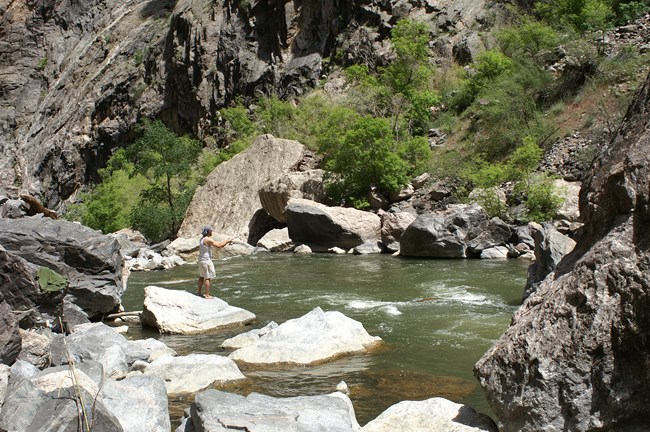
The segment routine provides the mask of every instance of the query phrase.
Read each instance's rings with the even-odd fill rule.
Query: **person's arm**
[[[203,241],[208,245],[210,246],[214,246],[218,248],[222,248],[231,243],[234,240],[230,239],[225,240],[222,242],[218,242],[210,238],[207,238],[207,239]]]

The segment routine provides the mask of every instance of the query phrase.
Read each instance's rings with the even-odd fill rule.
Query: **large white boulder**
[[[224,383],[246,379],[235,363],[227,357],[211,354],[191,354],[186,356],[172,357],[164,357],[154,361],[144,369],[144,374],[158,376],[164,379],[168,397],[198,392],[216,383]]]
[[[316,170],[300,171],[290,172],[279,178],[266,184],[260,189],[259,194],[260,201],[265,211],[275,219],[280,222],[286,222],[284,211],[290,199],[302,198],[320,202],[324,199],[325,195],[323,184],[323,170],[317,169]]]
[[[310,365],[324,362],[346,354],[366,352],[373,346],[381,342],[381,338],[370,336],[366,331],[361,323],[350,318],[337,311],[324,312],[321,308],[317,307],[306,315],[296,319],[289,320],[262,336],[254,343],[234,351],[230,356],[233,360],[248,364],[265,364],[269,365],[282,364]]]
[[[170,290],[154,286],[146,286],[145,291],[145,297],[142,318],[143,324],[156,328],[162,333],[183,334],[195,334],[217,329],[243,325],[252,321],[256,318],[254,314],[241,308],[235,307],[218,298],[206,299],[185,291],[175,290]]]
[[[403,401],[390,407],[376,418],[361,428],[360,432],[392,432],[396,431],[405,432],[498,432],[497,428],[493,421],[486,416],[478,413],[470,407],[452,402],[443,398],[432,398],[424,401]]]
[[[222,348],[234,350],[250,345],[258,341],[260,337],[265,335],[272,330],[278,327],[278,323],[272,321],[262,328],[258,329],[254,329],[244,333],[240,334],[228,339],[224,340],[221,345]]]
[[[562,179],[557,179],[553,181],[556,194],[562,198],[563,202],[557,213],[558,218],[574,222],[579,220],[580,213],[579,204],[579,197],[582,184],[581,182],[569,182]]]
[[[262,208],[258,191],[266,184],[282,177],[300,162],[304,154],[305,147],[297,141],[274,138],[269,134],[258,137],[248,149],[229,160],[218,165],[207,178],[205,184],[197,189],[178,233],[178,237],[196,237],[201,231],[203,225],[211,225],[215,233],[221,233],[244,241],[248,240],[250,229],[249,224],[255,213]]]
[[[257,246],[264,248],[272,252],[283,252],[292,250],[295,246],[289,235],[287,227],[280,229],[274,229],[265,234],[257,243]]]

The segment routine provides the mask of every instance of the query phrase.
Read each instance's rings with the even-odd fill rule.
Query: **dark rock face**
[[[502,431],[577,430],[649,430],[648,409],[650,402],[650,198],[650,75],[627,112],[615,139],[601,152],[581,192],[581,213],[585,225],[577,240],[576,248],[560,262],[553,274],[546,279],[516,313],[511,326],[475,366],[475,371],[497,416]]]
[[[303,243],[307,245],[313,250],[325,250],[333,247],[337,247],[347,250],[367,243],[376,245],[380,242],[381,224],[380,218],[373,213],[360,211],[352,208],[334,207],[329,207],[313,201],[304,199],[292,199],[288,204],[285,211],[289,235],[295,243]]]
[[[69,282],[68,291],[74,298],[74,303],[81,308],[91,317],[112,311],[120,304],[121,292],[121,271],[122,259],[119,252],[119,243],[110,237],[78,224],[38,217],[17,219],[0,219],[0,244],[6,251],[0,251],[0,268],[7,269],[9,273],[1,275],[2,291],[10,304],[20,311],[25,311],[35,305],[58,305],[61,301],[56,294],[46,295],[40,293],[35,274],[38,267],[46,267],[66,277]]]
[[[0,363],[11,365],[17,358],[21,350],[22,340],[19,330],[18,322],[16,320],[9,305],[3,299],[0,303],[0,348]],[[0,301],[2,298],[0,294]]]
[[[468,242],[470,241],[468,234],[471,229],[487,222],[487,216],[484,210],[478,205],[453,205],[443,212],[422,214],[407,227],[400,239],[400,255],[411,257],[446,258],[467,258],[469,250]]]

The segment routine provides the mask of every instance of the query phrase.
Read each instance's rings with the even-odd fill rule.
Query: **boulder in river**
[[[190,418],[186,418],[183,422],[191,422],[196,425],[201,425],[200,430],[211,432],[230,430],[269,431],[307,431],[352,432],[359,430],[359,428],[350,399],[342,393],[334,393],[327,395],[305,396],[278,398],[251,392],[247,397],[215,390],[207,390],[196,395],[190,410]],[[189,430],[181,426],[180,430]]]
[[[361,211],[353,208],[337,207],[331,207],[312,201],[304,199],[292,199],[284,210],[290,237],[294,242],[306,244],[316,251],[324,251],[332,247],[338,247],[347,250],[366,243],[380,243],[381,231],[381,220],[375,213]]]
[[[178,290],[171,290],[153,286],[146,286],[145,292],[144,306],[142,316],[142,323],[157,329],[162,333],[183,334],[196,334],[213,330],[244,325],[254,320],[256,316],[252,313],[243,309],[232,306],[219,298],[205,299],[189,292]]]
[[[309,365],[322,363],[347,354],[368,352],[371,348],[381,342],[381,338],[370,336],[361,323],[350,318],[337,311],[324,312],[321,308],[317,307],[307,314],[299,318],[289,320],[264,334],[255,342],[233,352],[230,356],[233,360],[247,364],[254,364],[279,365],[283,364],[296,365]]]
[[[265,326],[259,329],[254,329],[225,340],[221,345],[223,348],[232,350],[241,348],[252,344],[258,341],[260,337],[264,336],[270,331],[278,327],[278,323],[272,321]]]
[[[471,407],[453,402],[443,398],[438,397],[420,401],[402,401],[390,407],[376,418],[365,425],[359,432],[392,432],[396,431],[405,432],[498,432],[496,425],[487,415],[478,413]]]
[[[289,235],[287,227],[280,229],[274,229],[265,234],[257,243],[257,247],[260,247],[272,252],[283,252],[292,250],[295,246]]]
[[[476,204],[472,205],[457,204],[449,206],[446,210],[434,213],[427,213],[420,215],[409,225],[400,238],[400,255],[411,257],[446,258],[468,258],[469,246],[468,232],[472,229],[487,221],[487,215],[484,209]]]

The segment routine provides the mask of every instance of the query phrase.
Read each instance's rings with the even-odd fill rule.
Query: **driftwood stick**
[[[105,316],[104,319],[108,320],[112,320],[123,317],[136,316],[140,316],[142,312],[143,311],[129,311],[125,312],[122,312],[111,314]]]
[[[42,213],[43,215],[52,219],[58,219],[57,215],[53,210],[48,209],[35,198],[29,195],[21,195],[20,197],[23,201],[29,205],[29,207],[31,215]]]

